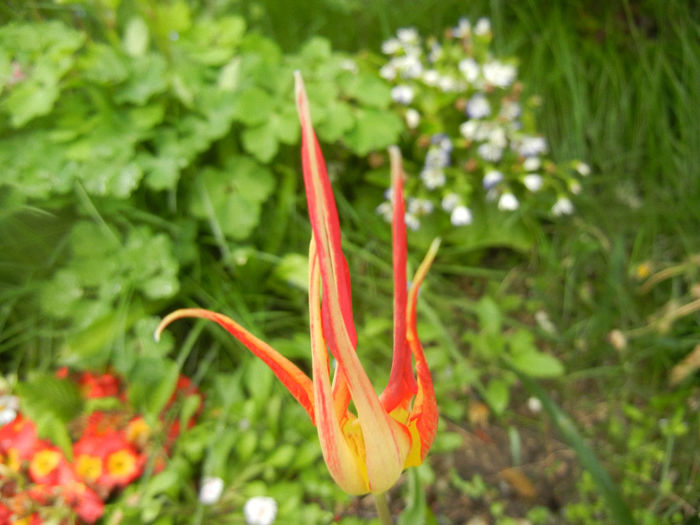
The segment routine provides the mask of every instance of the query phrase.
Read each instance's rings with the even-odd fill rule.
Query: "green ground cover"
[[[143,2],[136,1],[10,2],[0,8],[0,395],[31,391],[28,410],[45,415],[41,427],[47,434],[69,436],[73,412],[44,403],[41,378],[61,367],[119,374],[133,389],[129,402],[154,425],[180,372],[192,378],[206,399],[196,425],[181,434],[163,471],[149,472],[106,502],[104,523],[244,523],[242,506],[253,495],[276,498],[278,523],[361,523],[374,517],[370,503],[343,495],[324,470],[313,425],[265,367],[216,328],[181,321],[156,345],[151,335],[161,316],[178,307],[198,305],[227,313],[307,370],[309,366],[306,261],[309,233],[299,160],[299,130],[294,106],[292,71],[301,69],[307,81],[315,124],[333,178],[353,284],[361,359],[378,386],[388,378],[391,342],[390,227],[376,211],[388,184],[387,145],[401,144],[408,174],[418,180],[432,134],[445,132],[461,141],[456,114],[473,94],[442,97],[416,87],[411,107],[420,108],[422,123],[412,130],[380,69],[389,59],[381,45],[408,26],[448,47],[445,29],[457,27],[459,17],[489,17],[491,41],[474,38],[474,46],[517,66],[524,123],[546,139],[549,176],[579,160],[590,166],[591,175],[562,180],[575,209],[572,214],[550,214],[551,202],[518,186],[518,209],[500,211],[481,185],[488,166],[451,165],[448,180],[464,180],[473,223],[459,227],[430,214],[409,238],[409,265],[414,269],[435,232],[445,240],[419,299],[419,330],[436,383],[441,419],[439,436],[425,465],[411,471],[390,496],[391,507],[404,523],[518,523],[694,523],[700,511],[699,417],[700,319],[700,11],[692,2],[624,1],[592,7],[589,2],[439,2],[330,0],[296,3],[279,1]],[[224,479],[224,492],[216,504],[205,504],[197,493],[205,476]],[[485,92],[492,107],[517,93],[510,86]],[[507,178],[523,164],[506,156],[499,168]]]

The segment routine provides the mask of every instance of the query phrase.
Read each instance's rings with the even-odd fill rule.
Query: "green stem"
[[[373,494],[376,508],[377,508],[379,518],[382,524],[383,525],[392,525],[393,521],[391,515],[387,502],[386,495],[384,492],[379,494]]]

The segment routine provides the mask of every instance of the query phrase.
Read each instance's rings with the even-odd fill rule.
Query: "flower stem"
[[[387,502],[386,495],[384,492],[379,494],[374,494],[375,505],[377,509],[379,518],[382,524],[383,525],[392,525],[393,521],[391,515]]]

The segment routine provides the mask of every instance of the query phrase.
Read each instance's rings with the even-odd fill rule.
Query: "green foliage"
[[[60,379],[48,374],[36,374],[29,381],[17,384],[17,394],[22,398],[22,411],[37,425],[37,432],[40,437],[50,440],[62,449],[67,458],[72,458],[72,443],[67,425],[72,420],[80,413],[83,405],[82,399],[77,389],[73,383]]]
[[[488,53],[517,68],[524,84],[543,96],[539,101],[523,91],[523,126],[548,140],[554,193],[574,191],[570,158],[586,158],[593,168],[571,221],[551,221],[541,213],[552,205],[538,194],[515,212],[501,213],[493,203],[482,203],[484,161],[465,179],[454,162],[450,167],[477,220],[468,228],[452,228],[446,216],[409,234],[411,245],[427,244],[438,231],[450,231],[419,299],[419,330],[435,382],[443,420],[432,452],[434,473],[402,488],[413,516],[421,515],[422,495],[440,520],[446,489],[465,494],[497,523],[513,523],[515,514],[536,523],[596,523],[627,520],[626,506],[639,523],[683,523],[696,511],[697,476],[692,467],[698,445],[697,368],[690,359],[697,344],[697,253],[700,188],[696,177],[700,70],[696,8],[685,2],[589,5],[579,0],[551,7],[531,2],[369,2],[319,0],[306,9],[277,0],[196,2],[8,2],[1,12],[13,19],[0,26],[0,370],[27,402],[43,433],[65,443],[72,396],[36,370],[51,370],[57,361],[80,367],[111,365],[137,384],[130,401],[153,414],[171,392],[176,370],[187,367],[202,381],[208,402],[199,424],[182,434],[170,463],[110,504],[107,523],[220,523],[243,520],[241,506],[250,495],[271,495],[279,502],[279,523],[330,523],[338,512],[341,523],[359,523],[323,468],[314,428],[264,367],[255,364],[224,334],[183,322],[157,346],[151,338],[160,313],[179,306],[204,305],[230,314],[258,335],[270,335],[276,348],[305,368],[309,345],[304,311],[308,234],[299,182],[298,131],[292,91],[292,70],[303,71],[315,124],[336,190],[355,287],[361,353],[373,379],[387,376],[391,349],[389,273],[388,229],[374,211],[390,176],[380,150],[402,140],[409,174],[419,172],[429,145],[416,139],[447,131],[455,137],[462,118],[457,98],[416,82],[415,103],[423,117],[418,131],[406,130],[406,107],[392,102],[391,86],[378,77],[380,45],[400,27],[415,26],[423,35],[438,35],[460,15],[490,16],[494,40],[474,42],[473,54]],[[469,405],[478,398],[487,403],[496,425],[530,430],[546,441],[553,421],[586,466],[560,512],[516,501],[476,473],[467,481],[440,468],[463,447],[460,425],[469,430]],[[547,418],[526,411],[521,386],[534,378],[559,405]],[[223,499],[211,507],[198,502],[197,493],[206,474],[225,479]],[[524,193],[522,159],[510,158],[505,183]],[[458,64],[458,48],[449,45],[442,73]],[[486,92],[492,108],[516,92]],[[195,408],[185,401],[180,420]],[[648,287],[638,269],[650,270]]]

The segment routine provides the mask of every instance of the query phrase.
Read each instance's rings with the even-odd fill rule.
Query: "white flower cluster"
[[[468,201],[476,196],[480,179],[484,200],[494,202],[501,211],[519,210],[521,200],[539,192],[538,203],[551,197],[549,212],[555,216],[572,214],[575,209],[569,195],[579,193],[581,186],[575,177],[588,175],[591,169],[584,163],[574,162],[562,167],[547,159],[548,143],[532,127],[532,118],[523,118],[537,100],[521,102],[522,87],[517,79],[516,60],[496,58],[489,49],[493,34],[488,18],[480,18],[473,25],[468,18],[460,18],[456,26],[450,29],[446,40],[423,39],[414,28],[399,29],[395,37],[383,42],[382,52],[389,57],[378,73],[393,85],[391,95],[420,149],[425,147],[425,158],[418,178],[410,178],[406,183],[407,201],[406,222],[409,228],[418,229],[422,218],[439,208],[448,214],[452,226],[471,225],[473,218]],[[388,197],[376,210],[390,221],[392,213],[392,198]]]

